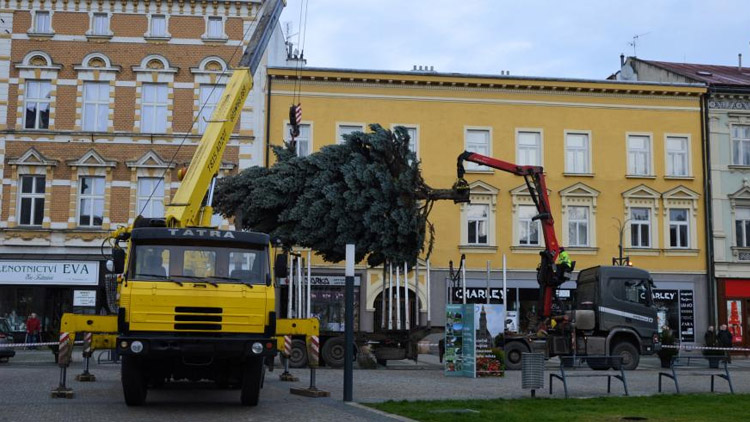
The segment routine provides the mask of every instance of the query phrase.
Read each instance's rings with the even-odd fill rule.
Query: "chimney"
[[[621,53],[620,57],[621,67],[625,64],[625,55]]]

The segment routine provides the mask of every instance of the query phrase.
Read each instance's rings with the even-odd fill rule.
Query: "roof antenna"
[[[637,57],[637,45],[638,39],[642,36],[644,36],[650,34],[650,30],[649,32],[634,35],[631,42],[628,42],[628,45],[633,47],[633,57]]]

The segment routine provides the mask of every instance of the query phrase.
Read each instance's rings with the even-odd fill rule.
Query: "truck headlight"
[[[254,354],[260,354],[263,352],[263,348],[264,349],[262,344],[258,342],[256,342],[252,344],[251,349]]]
[[[142,352],[144,347],[143,346],[142,342],[135,340],[137,341],[133,341],[130,346],[131,351],[135,353],[139,353]]]

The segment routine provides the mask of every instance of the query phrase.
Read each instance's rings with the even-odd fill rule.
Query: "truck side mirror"
[[[120,248],[114,248],[112,251],[112,259],[107,261],[106,265],[109,272],[116,274],[120,274],[124,272],[125,262],[125,251]]]
[[[284,278],[288,276],[288,265],[287,267],[288,258],[287,254],[283,253],[276,256],[275,260],[274,269],[275,276],[278,278]]]

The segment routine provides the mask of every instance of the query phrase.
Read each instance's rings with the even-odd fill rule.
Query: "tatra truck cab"
[[[276,354],[275,325],[275,293],[272,285],[269,249],[269,236],[265,234],[200,228],[142,227],[130,231],[128,259],[125,272],[120,279],[117,351],[122,357],[122,382],[126,403],[138,405],[144,402],[148,385],[158,386],[169,380],[213,380],[220,386],[241,385],[241,401],[245,404],[256,405],[264,374],[263,359]]]

